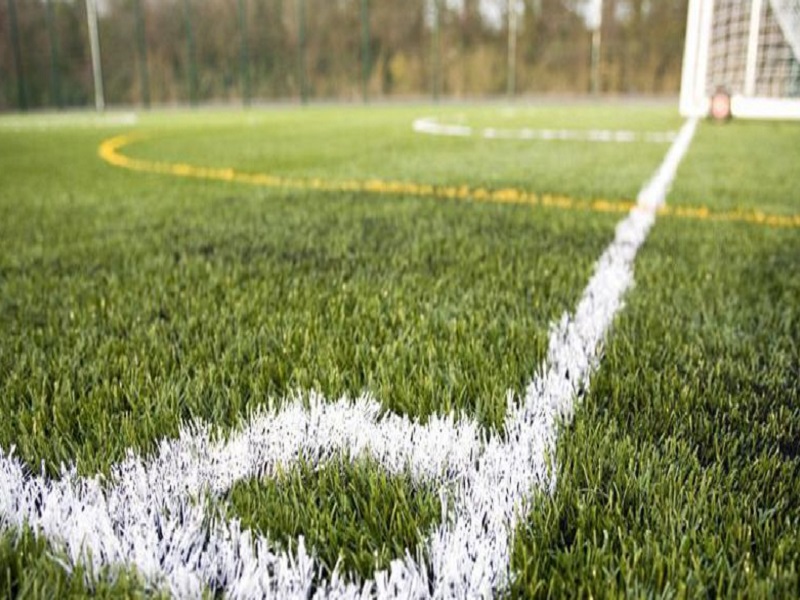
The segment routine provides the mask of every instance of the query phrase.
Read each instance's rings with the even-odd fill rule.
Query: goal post
[[[681,86],[680,111],[683,116],[704,116],[709,113],[712,96],[721,91],[730,96],[730,110],[733,116],[749,118],[800,119],[800,0],[690,0],[689,5]]]

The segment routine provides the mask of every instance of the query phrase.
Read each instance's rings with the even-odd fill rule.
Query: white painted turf
[[[29,130],[74,129],[84,129],[126,126],[133,126],[137,124],[138,120],[137,114],[132,112],[108,113],[100,114],[84,111],[68,111],[56,113],[47,113],[4,116],[0,119],[0,130],[24,131]]]
[[[425,425],[393,413],[380,417],[380,405],[370,397],[331,402],[315,394],[291,399],[280,410],[266,409],[225,440],[208,424],[185,426],[178,439],[162,441],[154,458],[146,459],[131,452],[109,477],[80,478],[71,467],[55,480],[31,474],[13,454],[0,451],[0,529],[30,527],[66,555],[65,569],[86,562],[95,575],[105,567],[135,567],[152,587],[166,586],[177,597],[199,597],[207,586],[233,597],[315,598],[414,597],[489,597],[506,587],[510,577],[511,542],[516,525],[526,515],[533,494],[555,491],[556,469],[552,463],[560,420],[572,417],[574,399],[588,388],[590,377],[600,362],[603,340],[633,282],[633,261],[655,220],[655,214],[694,135],[696,120],[686,122],[654,177],[639,194],[637,206],[618,224],[613,242],[602,255],[572,317],[565,314],[550,330],[548,357],[520,400],[509,393],[504,435],[486,436],[472,419],[434,416]],[[296,554],[279,551],[269,539],[244,529],[236,519],[229,519],[213,501],[242,478],[269,477],[303,459],[318,466],[334,458],[354,459],[367,454],[391,474],[409,473],[414,481],[440,489],[443,519],[427,536],[422,548],[409,550],[371,580],[360,583],[337,571],[330,581],[316,581],[320,568],[300,538]]]
[[[524,128],[512,129],[491,127],[487,128],[474,128],[470,126],[461,124],[450,124],[440,123],[435,117],[425,117],[414,120],[412,127],[415,132],[428,135],[452,137],[481,137],[487,139],[525,140],[548,141],[574,141],[608,143],[629,143],[636,142],[659,143],[670,143],[676,139],[677,134],[671,131],[659,132],[640,132],[629,130],[618,130],[596,129],[583,130],[577,129],[540,129]]]

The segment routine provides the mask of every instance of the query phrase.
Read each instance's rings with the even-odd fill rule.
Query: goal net
[[[729,95],[731,100],[731,113],[735,116],[747,118],[800,118],[800,0],[690,0],[689,7],[681,88],[680,109],[683,116],[702,116],[708,114],[711,96],[719,92]]]

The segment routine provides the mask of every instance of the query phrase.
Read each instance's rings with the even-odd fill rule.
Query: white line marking
[[[13,131],[34,130],[44,130],[66,128],[102,128],[116,126],[133,126],[137,124],[138,120],[136,113],[129,112],[125,113],[96,114],[83,112],[67,112],[51,114],[35,114],[16,115],[0,118],[0,130],[4,129]]]
[[[419,133],[430,135],[458,137],[469,137],[476,136],[488,139],[529,140],[548,141],[554,140],[563,141],[578,141],[612,143],[627,143],[636,142],[659,143],[670,143],[674,141],[677,134],[671,131],[663,132],[639,132],[627,130],[608,130],[536,129],[528,128],[512,129],[490,128],[477,129],[466,125],[445,124],[441,123],[434,117],[423,117],[415,120],[412,125],[413,130]]]
[[[554,492],[556,479],[553,457],[560,420],[572,418],[574,399],[586,388],[601,359],[603,341],[633,282],[633,261],[655,220],[655,214],[694,135],[696,120],[686,122],[660,168],[640,193],[637,206],[618,224],[613,242],[603,253],[572,317],[566,314],[550,331],[548,356],[520,400],[509,393],[504,435],[485,436],[473,420],[433,416],[426,425],[392,413],[380,417],[380,405],[369,397],[331,402],[312,393],[305,408],[300,398],[254,416],[242,430],[223,441],[205,424],[184,428],[178,439],[161,443],[156,456],[148,461],[133,453],[113,469],[110,479],[78,477],[72,468],[56,480],[30,474],[13,455],[0,452],[0,529],[28,525],[68,556],[67,569],[79,562],[89,563],[96,574],[104,566],[134,566],[153,587],[165,585],[177,597],[198,597],[207,586],[233,597],[308,598],[312,591],[317,598],[410,597],[489,597],[508,585],[512,538],[517,522],[527,514],[531,497],[538,491]],[[397,560],[369,581],[359,583],[337,571],[329,582],[318,580],[319,567],[300,538],[296,554],[279,551],[267,538],[242,529],[237,519],[209,518],[215,511],[210,502],[243,478],[267,477],[304,459],[318,466],[336,456],[358,457],[368,453],[390,473],[408,472],[416,483],[440,486],[444,521],[427,536],[424,547]]]

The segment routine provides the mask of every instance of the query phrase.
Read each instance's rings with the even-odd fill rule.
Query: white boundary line
[[[516,129],[490,128],[477,129],[466,125],[441,123],[434,117],[424,117],[415,120],[412,125],[414,132],[430,135],[456,137],[471,137],[475,136],[487,139],[530,140],[547,141],[576,141],[614,143],[629,143],[636,142],[659,143],[669,143],[674,141],[677,134],[673,132],[638,132],[630,130],[607,130],[599,129],[583,130],[561,129],[542,129],[522,128]]]
[[[31,474],[12,454],[0,452],[0,529],[29,526],[67,555],[66,569],[80,562],[90,564],[92,574],[107,566],[135,567],[152,586],[166,586],[177,597],[198,597],[207,586],[233,597],[307,598],[313,590],[315,598],[414,597],[489,597],[508,585],[513,531],[527,513],[534,493],[555,491],[556,475],[552,463],[560,420],[571,418],[575,398],[589,387],[590,377],[600,362],[604,338],[633,283],[633,262],[652,225],[696,128],[696,119],[684,125],[659,170],[639,194],[637,206],[618,224],[613,242],[602,255],[572,317],[566,314],[550,330],[548,356],[520,399],[509,393],[504,435],[486,436],[472,419],[434,416],[425,424],[391,413],[380,417],[380,405],[369,397],[331,402],[314,393],[307,397],[308,408],[300,398],[291,399],[280,409],[257,413],[242,430],[223,440],[210,426],[199,424],[184,428],[177,440],[163,440],[155,457],[147,460],[133,453],[113,469],[108,483],[100,477],[81,478],[72,467],[56,480]],[[439,486],[444,520],[427,535],[424,547],[399,558],[369,581],[359,583],[337,571],[330,581],[316,581],[320,568],[299,538],[297,553],[280,552],[269,539],[242,528],[238,519],[227,520],[212,502],[238,481],[254,477],[269,477],[302,459],[318,466],[339,455],[353,459],[368,454],[390,473],[406,472],[419,484]]]
[[[10,130],[14,131],[35,130],[92,128],[102,128],[116,126],[135,126],[138,122],[137,114],[132,112],[103,114],[81,113],[67,113],[16,115],[0,118],[0,130]]]

